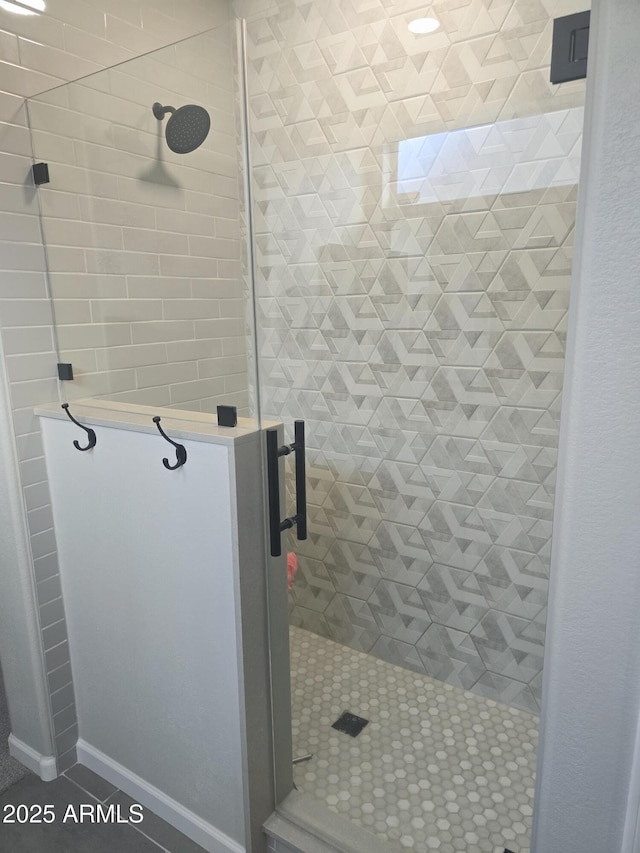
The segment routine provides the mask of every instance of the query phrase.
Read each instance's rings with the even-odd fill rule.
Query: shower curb
[[[383,840],[372,834],[366,829],[357,825],[328,809],[321,801],[294,789],[277,808],[275,813],[264,823],[264,831],[268,836],[292,847],[296,853],[402,853],[402,848],[399,844],[389,840]]]

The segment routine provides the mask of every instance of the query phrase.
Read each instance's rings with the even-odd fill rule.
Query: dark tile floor
[[[202,853],[203,849],[147,809],[143,809],[143,821],[134,826],[130,823],[93,823],[86,819],[81,823],[75,821],[74,816],[79,814],[79,806],[104,804],[103,812],[111,805],[118,806],[121,819],[126,820],[130,814],[131,798],[82,765],[75,765],[54,781],[45,783],[32,773],[0,795],[0,853],[116,853],[160,853]],[[55,821],[48,823],[6,823],[12,812],[11,806],[53,806],[47,813],[55,813]],[[38,810],[33,808],[30,813],[34,815]]]

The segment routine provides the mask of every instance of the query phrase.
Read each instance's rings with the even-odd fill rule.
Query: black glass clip
[[[74,439],[73,443],[77,450],[84,452],[93,448],[97,442],[96,434],[94,430],[85,426],[77,421],[71,414],[69,410],[69,403],[65,403],[61,406],[71,421],[87,433],[89,444],[85,447],[81,447],[78,441]]]
[[[71,363],[57,363],[58,375],[58,379],[65,381],[69,381],[74,379],[73,371],[73,367]]]
[[[32,166],[32,172],[34,183],[37,186],[50,182],[48,163],[37,163]]]
[[[175,465],[170,465],[168,458],[163,458],[163,465],[169,470],[175,470],[183,466],[187,460],[187,453],[186,448],[182,445],[173,441],[164,431],[160,425],[161,417],[156,415],[153,420],[162,436],[171,444],[175,447],[176,451],[177,461]]]
[[[218,426],[231,427],[237,427],[237,406],[219,405],[217,407],[217,412]]]

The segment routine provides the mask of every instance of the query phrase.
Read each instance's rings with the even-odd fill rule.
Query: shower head
[[[164,106],[156,102],[152,108],[154,116],[159,120],[163,119],[167,112],[171,113],[165,129],[167,145],[174,152],[180,154],[190,153],[199,147],[205,140],[209,132],[211,123],[209,114],[203,107],[190,104],[176,109],[170,106]]]

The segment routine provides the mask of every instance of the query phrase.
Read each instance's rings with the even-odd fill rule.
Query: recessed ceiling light
[[[411,32],[418,34],[422,34],[431,33],[437,30],[440,26],[440,22],[433,18],[420,18],[412,21],[408,24],[408,27]]]
[[[44,0],[0,0],[0,8],[16,14],[27,15],[35,15],[45,11],[45,4]]]

